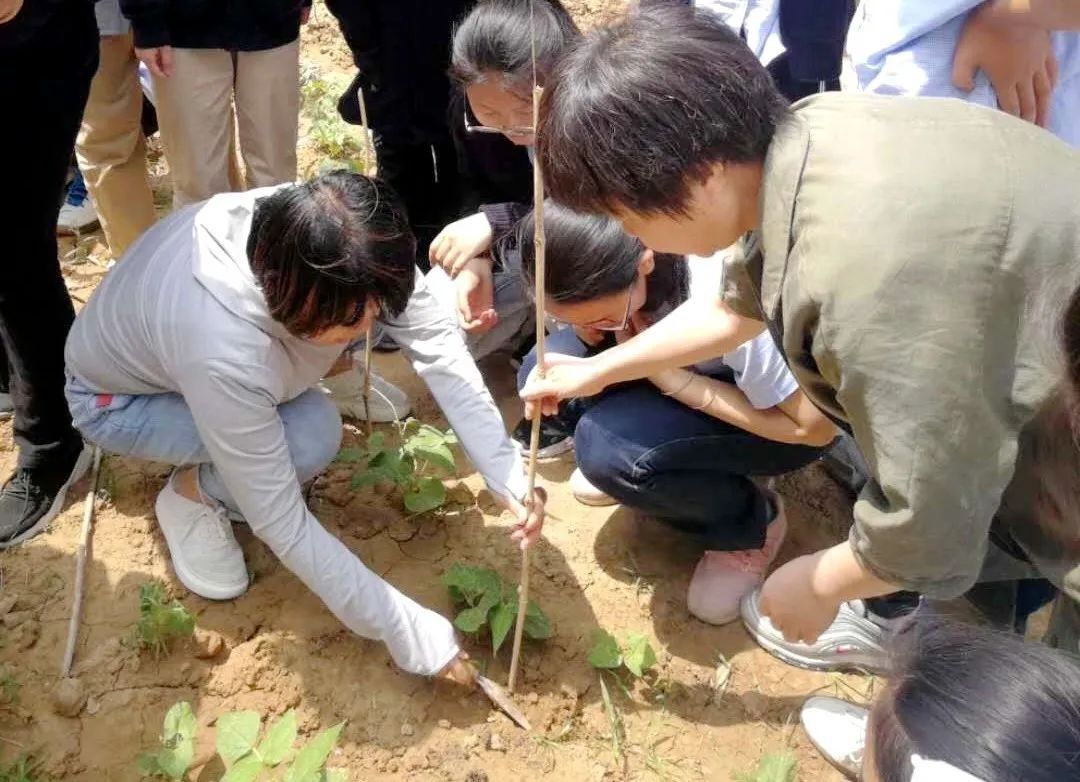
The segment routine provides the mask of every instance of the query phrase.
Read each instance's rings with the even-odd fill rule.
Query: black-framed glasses
[[[472,124],[470,121],[467,110],[463,112],[464,118],[464,128],[467,133],[496,134],[509,135],[533,135],[535,131],[533,127],[496,127]]]

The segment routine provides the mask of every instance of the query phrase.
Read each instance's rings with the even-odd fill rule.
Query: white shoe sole
[[[618,501],[611,497],[606,495],[600,496],[590,496],[573,493],[575,500],[583,505],[591,507],[604,507],[618,505]]]
[[[69,477],[58,491],[49,509],[34,525],[8,541],[0,543],[0,550],[4,550],[43,533],[63,508],[67,493],[70,487],[81,479],[89,469],[92,462],[93,447],[85,444],[78,458]]]
[[[800,717],[805,735],[818,753],[833,767],[847,779],[852,780],[857,780],[858,772],[854,771],[828,751],[817,741],[815,734],[807,725],[806,713],[808,709],[812,709],[819,703],[826,701],[840,701],[840,699],[828,697],[815,696],[808,699],[804,704],[800,713]],[[847,705],[853,712],[858,711],[865,714],[869,710],[847,702],[836,704],[841,707]]]
[[[574,450],[574,444],[573,437],[569,437],[551,446],[538,449],[537,458],[539,462],[555,461],[564,454]],[[529,453],[529,445],[510,438],[514,446],[522,456],[527,458]]]

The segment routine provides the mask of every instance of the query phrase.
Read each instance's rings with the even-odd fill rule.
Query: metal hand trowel
[[[478,673],[476,677],[476,683],[493,704],[509,717],[514,722],[526,731],[531,730],[531,726],[526,716],[516,704],[509,692],[497,683]]]

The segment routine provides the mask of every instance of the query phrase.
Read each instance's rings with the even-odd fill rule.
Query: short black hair
[[[946,762],[985,782],[1052,782],[1080,778],[1080,658],[991,629],[960,624],[919,611],[896,639],[890,683],[872,708],[870,726],[877,777],[887,782],[911,779],[911,754]]]
[[[545,293],[552,301],[571,304],[584,302],[626,291],[637,277],[640,259],[646,248],[641,241],[625,232],[618,222],[609,217],[575,212],[551,200],[546,200],[544,206],[545,258]],[[689,275],[685,256],[672,254],[655,254],[655,271],[649,276],[646,312],[668,302],[682,303],[688,295]],[[522,273],[530,287],[535,284],[535,216],[532,210],[519,221],[513,235],[513,243],[520,248]]]
[[[561,57],[550,76],[541,101],[537,148],[549,195],[576,210],[611,214],[622,209],[641,214],[685,214],[691,185],[706,179],[714,163],[763,161],[778,124],[787,114],[787,105],[765,69],[742,40],[712,12],[671,4],[641,8],[612,26],[591,32]]]
[[[533,39],[535,35],[537,81],[543,84],[555,61],[568,45],[581,36],[571,16],[558,0],[482,0],[468,13],[455,30],[452,43],[450,75],[453,82],[461,88],[484,81],[489,74],[500,74],[509,88],[530,93],[533,85]]]
[[[272,318],[298,337],[311,337],[333,326],[353,326],[362,320],[368,298],[374,298],[384,312],[395,316],[405,308],[414,288],[415,242],[402,201],[382,180],[343,170],[320,175],[308,182],[282,188],[257,202],[247,245],[249,261]]]

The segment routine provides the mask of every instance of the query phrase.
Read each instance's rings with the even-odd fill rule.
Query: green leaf
[[[761,758],[755,771],[748,773],[741,773],[736,775],[736,779],[740,782],[794,782],[797,763],[797,757],[790,751],[784,750],[779,752],[768,753]]]
[[[552,630],[548,619],[536,603],[529,601],[526,613],[524,629],[524,634],[528,637],[535,640],[539,640],[550,638],[552,634]]]
[[[319,782],[348,782],[349,778],[349,775],[347,771],[343,769],[328,769],[324,771],[322,780]]]
[[[367,446],[370,452],[375,452],[380,451],[385,448],[385,442],[386,440],[385,433],[378,431],[373,433],[368,437]]]
[[[352,447],[343,449],[337,454],[336,461],[343,463],[358,463],[368,460],[368,452],[364,449]]]
[[[453,454],[449,447],[441,443],[424,443],[411,446],[410,451],[413,455],[451,474],[456,470]]]
[[[265,764],[272,767],[278,765],[286,759],[297,737],[297,722],[294,710],[289,710],[276,722],[268,729],[262,741],[258,746],[257,751]]]
[[[657,658],[647,636],[640,634],[630,634],[627,639],[627,643],[624,658],[624,665],[638,678],[642,677],[647,670],[657,663]]]
[[[492,637],[493,654],[497,654],[507,635],[513,626],[516,615],[516,598],[512,601],[508,600],[501,602],[494,606],[490,618],[490,625]]]
[[[611,634],[604,630],[600,629],[594,635],[593,645],[588,655],[588,661],[594,668],[603,669],[617,669],[622,663],[622,656],[616,640]]]
[[[350,487],[355,490],[372,486],[383,480],[385,476],[378,472],[374,471],[366,471],[366,472],[354,475],[351,480]]]
[[[459,604],[463,603],[476,607],[485,596],[491,596],[495,599],[491,606],[501,600],[502,590],[502,581],[498,574],[491,569],[465,565],[455,562],[443,575],[442,579],[455,602]]]
[[[487,621],[487,614],[491,607],[477,606],[465,609],[458,614],[453,623],[456,628],[466,633],[475,633],[479,631]]]
[[[254,755],[244,757],[231,767],[220,782],[252,782],[257,779],[266,767],[260,759]]]
[[[284,782],[307,782],[308,778],[314,776],[323,767],[339,736],[344,726],[343,722],[319,734],[297,754],[296,758],[284,778]]]
[[[194,756],[194,745],[190,739],[184,739],[177,742],[174,747],[161,750],[157,753],[156,760],[161,773],[174,780],[181,780],[184,776],[191,764]]]
[[[163,724],[162,742],[168,744],[181,739],[192,739],[196,733],[197,720],[189,702],[178,702],[169,709],[165,716]]]
[[[174,599],[164,612],[164,625],[168,634],[178,637],[189,637],[193,635],[195,627],[194,617],[178,601]]]
[[[258,737],[261,719],[259,713],[252,711],[242,711],[223,715],[217,719],[216,745],[218,753],[228,768],[252,750]]]
[[[149,776],[159,774],[161,770],[157,760],[156,754],[146,753],[138,755],[137,764],[137,769],[141,777]]]
[[[445,503],[446,495],[446,489],[441,480],[428,476],[419,479],[413,488],[404,493],[404,503],[407,510],[413,513],[423,513],[436,509]]]

